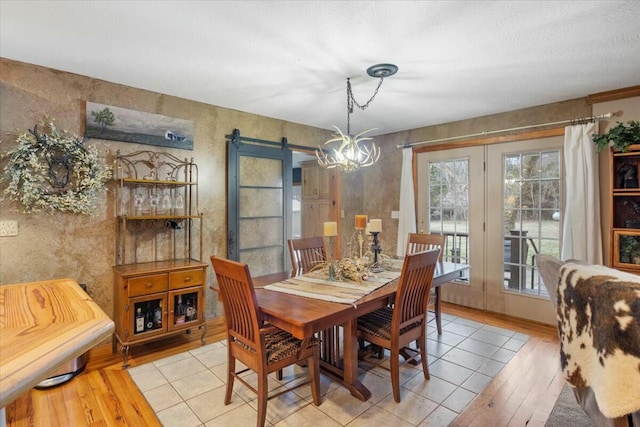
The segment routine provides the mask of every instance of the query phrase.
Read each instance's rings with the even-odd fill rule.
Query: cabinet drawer
[[[166,291],[168,286],[166,274],[160,274],[156,275],[152,275],[133,278],[128,280],[129,292],[129,297],[137,296]]]
[[[204,281],[204,271],[200,269],[195,270],[190,270],[177,272],[173,272],[169,273],[169,289],[179,289],[187,287],[203,285]]]

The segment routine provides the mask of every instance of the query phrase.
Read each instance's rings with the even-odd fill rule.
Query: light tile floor
[[[447,426],[456,418],[529,339],[527,335],[461,318],[443,314],[443,333],[439,337],[435,329],[435,321],[428,324],[427,347],[431,379],[425,382],[420,366],[401,365],[401,403],[394,403],[388,371],[367,362],[360,362],[359,378],[372,392],[372,396],[366,403],[356,399],[343,387],[321,375],[322,404],[318,407],[312,404],[310,389],[305,386],[268,401],[267,426],[284,427],[320,427],[390,425],[395,427],[424,426]],[[129,373],[165,427],[252,426],[256,421],[256,395],[236,380],[234,387],[234,394],[230,405],[224,406],[226,374],[226,342],[222,341],[137,367],[130,368]],[[270,376],[270,392],[307,379],[306,369],[295,366],[285,369],[282,382]],[[255,374],[247,373],[248,382],[255,384]],[[381,362],[388,365],[386,356]]]

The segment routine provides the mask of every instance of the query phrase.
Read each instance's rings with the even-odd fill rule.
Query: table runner
[[[384,271],[373,276],[368,276],[366,280],[361,282],[347,281],[328,280],[318,273],[311,273],[271,284],[265,286],[264,288],[269,290],[333,302],[349,304],[356,306],[356,302],[361,298],[392,281],[400,277],[400,271]]]

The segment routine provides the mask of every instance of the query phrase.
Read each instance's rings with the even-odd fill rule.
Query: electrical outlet
[[[0,221],[0,237],[11,236],[17,236],[18,234],[18,221],[12,220],[8,220],[4,221]]]

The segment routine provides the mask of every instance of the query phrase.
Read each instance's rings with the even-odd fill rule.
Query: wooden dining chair
[[[291,261],[292,271],[291,273],[292,277],[307,273],[316,266],[327,261],[327,252],[325,248],[323,237],[308,237],[310,238],[292,239],[288,239],[288,244]]]
[[[439,250],[433,250],[405,255],[403,266],[393,306],[387,306],[357,318],[357,330],[358,338],[386,349],[390,350],[390,371],[394,400],[399,403],[400,399],[399,366],[401,353],[405,359],[404,363],[413,361],[420,355],[425,380],[430,378],[428,369],[426,345],[426,308],[435,267],[438,260]],[[413,348],[408,346],[415,340],[425,344]]]
[[[292,239],[288,239],[288,244],[292,268],[291,277],[302,275],[307,273],[317,266],[327,261],[327,254],[323,237],[308,237],[310,238]],[[337,363],[341,356],[339,325],[318,332],[316,335],[320,341],[320,357],[324,360],[330,363]]]
[[[446,238],[446,235],[433,234],[409,233],[407,241],[407,245],[405,253],[409,254],[437,248],[441,250],[437,261],[442,262]],[[440,287],[436,287],[431,290],[431,297],[427,309],[428,310],[434,313],[434,317],[438,334],[442,335],[440,296]]]
[[[282,394],[307,384],[311,385],[313,402],[316,406],[321,404],[320,390],[318,340],[314,337],[303,340],[297,339],[289,333],[265,322],[256,298],[255,291],[249,269],[247,264],[212,256],[211,262],[216,275],[223,304],[226,322],[228,359],[227,364],[227,384],[224,405],[230,404],[233,390],[234,379],[236,379],[258,395],[257,415],[257,427],[265,426],[267,401]],[[268,375],[298,362],[305,362],[308,368],[309,380],[268,397]],[[250,385],[241,375],[249,370],[256,372],[258,379],[257,389]],[[236,372],[236,359],[248,367]]]

